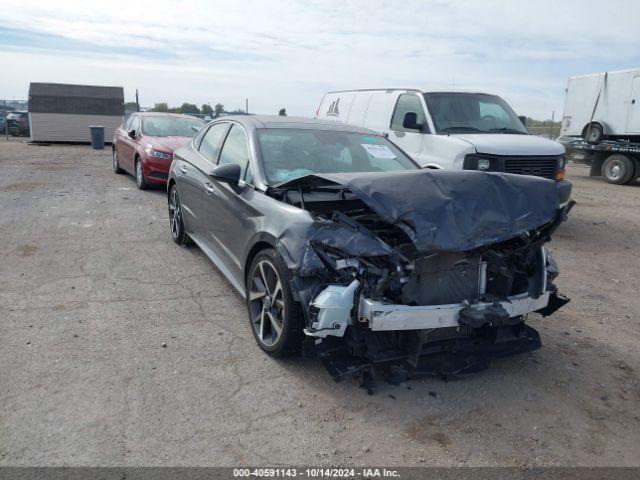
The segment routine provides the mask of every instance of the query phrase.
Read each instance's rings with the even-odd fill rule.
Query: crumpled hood
[[[559,207],[556,182],[538,177],[473,171],[451,171],[423,169],[419,170],[392,172],[320,174],[311,175],[288,182],[275,188],[326,184],[337,184],[346,187],[380,216],[383,221],[399,226],[407,233],[418,250],[422,252],[449,251],[467,251],[482,246],[507,240],[548,223],[557,216]]]
[[[484,153],[498,155],[545,156],[560,155],[565,153],[565,149],[560,143],[537,136],[533,135],[505,134],[452,134],[451,136],[461,139],[473,145],[478,153]]]

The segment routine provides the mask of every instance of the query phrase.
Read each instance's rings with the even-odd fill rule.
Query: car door
[[[422,156],[424,139],[427,135],[424,134],[429,131],[425,112],[420,97],[413,93],[405,93],[398,96],[391,120],[388,138],[421,164],[420,157]],[[406,113],[416,113],[417,124],[422,126],[422,128],[407,128],[403,126]]]
[[[134,114],[129,122],[126,130],[122,136],[121,146],[118,153],[119,162],[121,167],[130,173],[134,175],[134,159],[137,145],[136,140],[140,134],[140,116]],[[132,131],[136,132],[133,139],[130,137],[128,133]]]
[[[207,236],[216,252],[239,282],[243,285],[242,276],[243,266],[241,260],[245,245],[252,230],[251,223],[247,220],[255,214],[254,210],[250,207],[248,201],[256,192],[250,185],[253,177],[249,151],[249,138],[244,128],[237,123],[233,123],[223,144],[218,162],[218,166],[226,164],[235,163],[241,166],[241,181],[239,185],[232,185],[209,178],[203,199],[203,213],[207,230]]]
[[[196,241],[203,242],[209,246],[210,242],[204,232],[206,232],[205,218],[202,207],[205,185],[209,180],[209,175],[217,163],[221,145],[229,127],[229,122],[218,122],[210,126],[203,135],[197,134],[193,141],[193,147],[190,151],[190,155],[177,161],[176,170],[181,204],[185,213],[183,217],[187,231],[192,235]]]
[[[126,154],[127,150],[127,146],[125,143],[126,137],[132,121],[134,116],[129,116],[122,125],[118,128],[116,130],[114,138],[114,148],[118,156],[118,160],[120,164],[120,167],[123,167],[122,160]]]

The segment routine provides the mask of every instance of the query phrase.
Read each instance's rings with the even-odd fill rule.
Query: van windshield
[[[503,99],[497,96],[486,94],[464,93],[448,92],[450,93],[425,93],[424,96],[437,133],[492,133],[529,134],[516,114]]]
[[[258,129],[258,136],[262,162],[268,183],[272,185],[316,173],[377,172],[419,169],[417,165],[390,142],[383,137],[372,134],[365,134],[332,130],[318,130],[285,128],[279,129]]]

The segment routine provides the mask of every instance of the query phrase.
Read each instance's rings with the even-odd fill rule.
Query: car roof
[[[158,116],[169,116],[173,117],[186,118],[203,120],[199,118],[192,115],[175,113],[169,112],[134,112],[132,113],[137,114],[143,117]]]
[[[216,121],[227,120],[235,121],[250,129],[269,129],[273,128],[284,129],[296,129],[325,130],[366,134],[373,135],[380,135],[379,133],[369,129],[346,124],[340,122],[316,119],[304,117],[253,115],[230,115],[217,118]]]

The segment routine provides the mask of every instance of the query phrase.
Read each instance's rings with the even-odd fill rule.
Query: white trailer
[[[591,143],[597,143],[604,139],[617,140],[640,141],[640,68],[570,77],[567,84],[564,110],[561,129],[561,137],[568,137],[569,141],[579,137]]]

